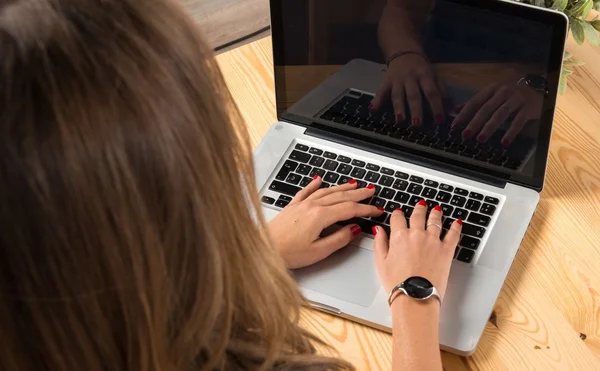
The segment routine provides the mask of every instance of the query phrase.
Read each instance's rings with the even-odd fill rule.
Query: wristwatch
[[[401,294],[404,294],[413,299],[423,301],[434,297],[438,299],[440,304],[442,303],[442,297],[438,291],[430,281],[425,278],[418,276],[414,276],[407,279],[392,289],[388,297],[388,304],[391,305],[395,298]]]
[[[519,80],[518,85],[523,83],[533,89],[544,94],[545,97],[549,95],[548,85],[547,80],[542,76],[533,74],[529,74]]]

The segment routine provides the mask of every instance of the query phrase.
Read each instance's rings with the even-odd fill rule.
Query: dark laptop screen
[[[271,0],[278,117],[363,142],[368,142],[411,157],[504,179],[538,189],[542,186],[560,71],[567,21],[560,15],[499,1],[488,0]]]

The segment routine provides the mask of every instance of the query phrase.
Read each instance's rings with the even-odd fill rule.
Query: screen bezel
[[[541,125],[551,127],[546,133],[540,133],[534,159],[536,166],[535,172],[531,177],[512,173],[511,174],[492,171],[488,168],[473,166],[469,168],[470,172],[480,173],[486,178],[497,178],[503,182],[507,182],[533,189],[539,192],[543,189],[553,123],[565,48],[568,31],[568,17],[560,12],[515,2],[503,0],[444,0],[477,8],[552,25],[553,30],[548,67],[548,71],[558,71],[554,76],[548,78],[548,90],[549,94],[544,104]],[[284,0],[270,0],[271,25],[277,118],[286,121],[306,127],[316,125],[323,130],[323,126],[318,124],[307,118],[290,116],[280,117],[280,111],[279,102],[284,100],[286,92],[285,80],[278,78],[276,67],[284,65],[281,60],[285,57],[284,28],[282,13]],[[404,153],[408,150],[414,155],[415,148],[392,146],[390,142],[389,150]],[[432,155],[426,152],[422,152],[423,158],[438,162],[443,161],[443,157]],[[365,142],[372,142],[374,138],[364,135]],[[353,133],[347,136],[355,138],[360,135]]]

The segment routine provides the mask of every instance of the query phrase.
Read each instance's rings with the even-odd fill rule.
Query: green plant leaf
[[[590,23],[592,27],[598,31],[600,31],[600,20],[595,20]]]
[[[585,33],[582,25],[580,21],[579,20],[575,20],[571,25],[573,36],[578,45],[582,45],[585,40]]]
[[[572,60],[568,60],[570,61],[565,61],[564,64],[565,67],[575,67],[585,65],[585,62],[576,61]]]
[[[545,0],[534,0],[532,1],[533,5],[535,5],[539,7],[545,7]]]
[[[563,68],[563,69],[561,73],[559,84],[559,93],[564,95],[565,91],[566,93],[568,76],[574,73],[570,70]]]
[[[594,9],[598,11],[600,11],[600,0],[595,0],[594,3]]]
[[[579,0],[567,13],[572,16],[576,18],[580,18],[584,19],[587,18],[591,11],[594,5],[593,1],[591,0]]]
[[[599,35],[597,30],[593,27],[591,23],[584,21],[582,23],[586,39],[593,45],[595,46],[600,45],[600,35]]]
[[[565,61],[571,59],[573,56],[570,52],[566,51],[564,53],[564,59]]]
[[[552,8],[555,9],[562,11],[564,11],[566,8],[568,4],[568,0],[554,0],[553,5],[552,3]]]

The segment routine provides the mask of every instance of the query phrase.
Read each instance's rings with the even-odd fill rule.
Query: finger
[[[391,90],[392,86],[390,80],[386,79],[376,93],[375,97],[373,99],[369,108],[374,111],[380,110],[384,105],[385,102],[390,99]]]
[[[389,250],[389,239],[384,229],[380,227],[373,227],[374,241],[374,247],[376,267],[378,272],[382,272],[385,266],[385,260],[387,257]]]
[[[289,205],[297,203],[306,199],[313,194],[318,190],[322,183],[322,178],[317,175],[315,175],[310,183],[304,188],[295,195]]]
[[[324,206],[328,206],[350,201],[357,202],[364,200],[373,196],[374,192],[374,188],[369,188],[365,187],[365,188],[346,190],[329,194],[329,195],[323,197],[316,202]]]
[[[502,138],[501,143],[504,147],[510,146],[515,139],[522,130],[525,125],[528,121],[526,112],[523,110],[519,112],[512,122],[504,137]]]
[[[425,222],[427,211],[427,205],[425,200],[420,200],[415,207],[412,213],[410,220],[410,229],[416,229],[425,230]]]
[[[421,85],[424,93],[429,103],[436,124],[440,125],[444,123],[445,119],[444,107],[443,106],[442,97],[435,82],[431,76],[426,76],[421,79]]]
[[[325,207],[325,211],[322,219],[321,220],[323,224],[323,228],[327,227],[340,221],[343,221],[358,217],[374,217],[381,216],[384,211],[372,205],[361,204],[354,202],[344,202],[334,205]]]
[[[349,182],[344,184],[327,188],[320,189],[316,191],[306,198],[308,200],[317,200],[322,198],[326,196],[337,192],[341,192],[353,189],[356,189],[358,183],[354,182]]]
[[[392,93],[392,100],[395,116],[396,114],[395,121],[398,122],[404,122],[407,116],[406,111],[406,96],[403,84],[398,83],[393,86]]]
[[[452,130],[459,126],[465,124],[469,123],[477,112],[485,103],[491,99],[496,89],[496,85],[490,85],[484,89],[479,92],[464,105],[456,117],[452,125]]]
[[[442,211],[441,207],[437,204],[430,213],[426,229],[427,233],[438,238],[440,237],[442,229]]]
[[[346,246],[362,232],[360,226],[353,224],[344,227],[329,235],[318,239],[312,243],[313,249],[317,255],[317,261],[324,259],[334,252]]]
[[[442,99],[446,99],[448,96],[446,87],[444,83],[440,78],[436,78],[436,84],[438,88],[438,90],[442,97]]]
[[[468,139],[480,131],[483,126],[499,108],[501,106],[509,99],[508,92],[506,88],[502,87],[493,95],[491,99],[484,103],[467,126],[463,132],[463,137]]]
[[[498,108],[493,114],[489,121],[485,125],[477,137],[477,141],[481,143],[486,142],[503,123],[507,121],[512,114],[518,112],[522,107],[523,101],[520,95],[514,95],[505,103]]]
[[[405,85],[406,95],[407,100],[410,111],[410,115],[412,118],[412,126],[420,126],[422,123],[422,105],[421,94],[419,86],[416,81],[410,79],[407,80]]]
[[[405,214],[404,213],[400,208],[397,208],[391,215],[390,219],[390,223],[391,231],[403,231],[407,229],[408,228]]]
[[[450,249],[454,250],[458,244],[460,239],[460,235],[462,230],[462,220],[456,219],[452,224],[449,230],[446,234],[443,240],[444,246]]]

